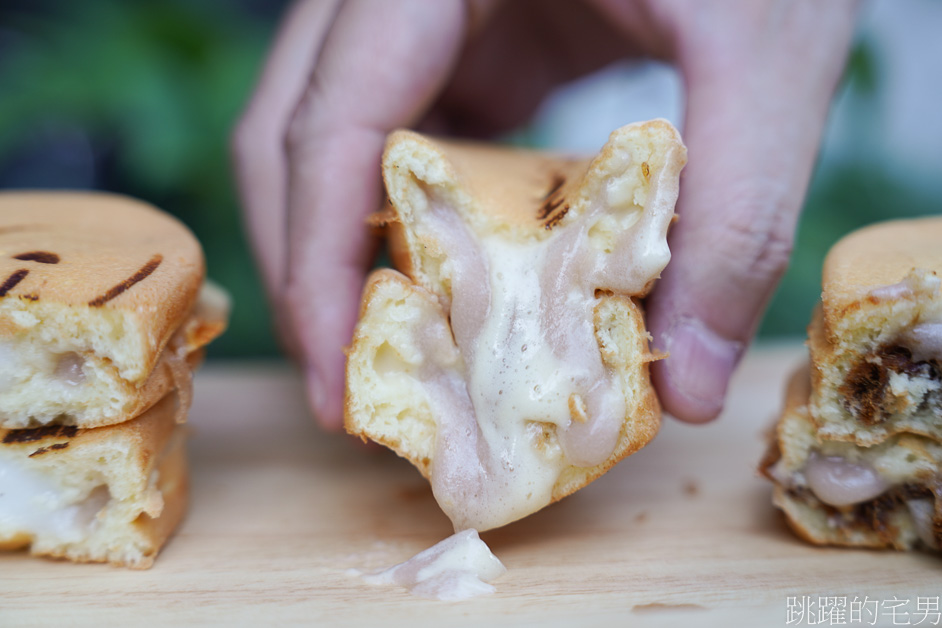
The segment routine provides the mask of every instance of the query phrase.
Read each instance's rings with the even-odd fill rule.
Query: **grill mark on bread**
[[[33,457],[44,454],[50,451],[65,449],[69,446],[69,442],[62,443],[57,443],[47,446],[41,447],[35,451],[31,453],[28,457],[32,458]]]
[[[891,371],[913,377],[942,378],[938,366],[930,362],[918,362],[914,361],[910,350],[904,347],[891,345],[879,349],[852,368],[839,391],[846,409],[858,420],[865,425],[872,426],[885,421],[891,409],[887,407],[887,391]]]
[[[12,258],[23,261],[32,261],[44,264],[58,264],[61,258],[55,253],[44,251],[32,251],[15,255]]]
[[[549,189],[540,200],[541,204],[536,215],[539,221],[545,220],[548,216],[565,202],[565,196],[560,193],[562,188],[566,181],[566,179],[562,174],[556,173],[552,175]]]
[[[571,206],[567,203],[562,208],[560,211],[554,214],[547,219],[544,225],[544,229],[550,230],[557,226],[567,214]]]
[[[542,198],[541,200],[545,201],[549,199],[559,191],[566,182],[566,177],[559,173],[554,173],[551,178],[550,188]]]
[[[3,444],[12,444],[33,442],[47,438],[73,438],[77,433],[79,429],[75,426],[63,426],[52,425],[36,428],[31,428],[11,430],[3,437]]]
[[[4,297],[29,274],[29,269],[18,269],[11,274],[7,278],[0,286],[0,297]]]
[[[554,201],[553,199],[547,200],[541,208],[538,216],[541,220],[544,219],[552,213],[557,208],[564,203],[565,199],[564,198],[560,198]]]
[[[117,297],[152,274],[162,262],[163,258],[161,254],[155,254],[147,263],[131,276],[113,287],[101,296],[89,301],[89,305],[93,307],[98,307]]]

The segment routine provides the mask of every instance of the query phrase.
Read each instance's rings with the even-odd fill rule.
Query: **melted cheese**
[[[813,453],[804,467],[804,476],[809,487],[822,502],[835,506],[846,506],[870,500],[885,492],[891,485],[871,466],[863,462],[851,462],[840,456],[822,456]]]
[[[9,461],[1,461],[0,466],[0,536],[26,533],[34,537],[50,537],[65,542],[78,542],[85,539],[96,523],[98,514],[108,503],[110,496],[106,487],[100,486],[83,496],[77,496],[61,488],[41,474],[27,470]]]
[[[453,535],[406,561],[379,573],[364,575],[364,579],[371,584],[396,584],[407,588],[413,594],[424,598],[451,601],[460,600],[494,592],[495,588],[488,583],[506,573],[506,568],[491,552],[475,530],[464,530]]]
[[[458,358],[435,356],[442,334],[426,321],[417,334],[427,360],[420,374],[438,425],[431,469],[431,484],[437,501],[458,529],[491,529],[527,515],[549,504],[561,472],[569,466],[590,468],[608,461],[616,448],[628,408],[622,385],[603,363],[593,323],[598,290],[640,295],[670,259],[665,237],[673,207],[644,210],[640,204],[645,194],[616,176],[596,201],[568,223],[562,222],[544,238],[520,242],[498,232],[475,238],[455,211],[431,195],[427,211],[418,213],[417,238],[439,256],[441,266],[428,268],[428,274],[450,289],[443,302],[451,327]]]

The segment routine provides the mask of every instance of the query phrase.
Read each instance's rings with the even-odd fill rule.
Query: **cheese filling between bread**
[[[809,487],[822,502],[835,506],[844,506],[858,503],[872,499],[886,491],[891,486],[870,464],[850,461],[840,456],[824,456],[813,453],[804,467],[804,476]]]
[[[85,359],[75,351],[56,352],[37,348],[26,342],[0,341],[0,395],[12,390],[16,386],[32,378],[43,378],[55,385],[67,387],[79,386],[86,382]]]
[[[914,530],[925,545],[932,548],[939,548],[934,529],[936,516],[935,498],[931,497],[932,491],[924,486],[933,481],[904,475],[891,457],[864,449],[856,449],[853,456],[829,455],[812,450],[802,469],[788,477],[782,468],[782,460],[770,472],[778,483],[794,491],[797,497],[805,487],[823,504],[837,509],[829,521],[831,526],[838,527],[849,525],[884,525],[873,522],[900,504],[911,519]],[[853,445],[843,444],[847,448]]]
[[[67,543],[81,542],[93,529],[97,522],[97,516],[109,502],[110,494],[106,486],[100,485],[83,494],[62,488],[39,473],[32,472],[8,461],[0,463],[0,536],[26,532],[35,537],[51,537]]]
[[[418,212],[417,237],[448,253],[436,271],[449,293],[443,306],[450,320],[457,356],[441,356],[422,376],[438,424],[430,476],[435,497],[457,528],[489,529],[520,518],[547,505],[562,471],[569,466],[592,467],[603,463],[614,453],[626,414],[626,393],[602,359],[593,321],[600,291],[639,294],[662,270],[670,256],[664,235],[672,210],[644,212],[636,190],[617,177],[609,183],[600,202],[592,203],[571,224],[562,224],[545,238],[513,241],[499,232],[475,240],[462,218],[431,192],[428,211]],[[442,336],[436,326],[427,324],[426,338]],[[425,341],[424,352],[431,352],[436,341]]]

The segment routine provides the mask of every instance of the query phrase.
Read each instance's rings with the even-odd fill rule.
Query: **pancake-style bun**
[[[0,499],[0,551],[28,547],[33,555],[63,558],[79,562],[107,562],[114,565],[142,569],[149,567],[186,510],[188,483],[185,450],[185,428],[175,421],[179,397],[171,393],[136,419],[108,427],[81,429],[69,425],[0,431],[0,478],[4,479]]]
[[[666,241],[686,152],[677,132],[668,122],[658,120],[619,128],[594,160],[577,160],[542,153],[432,139],[407,131],[396,131],[388,139],[382,167],[390,204],[374,222],[386,230],[396,270],[376,270],[365,286],[359,320],[348,355],[345,428],[351,433],[383,444],[409,460],[430,480],[436,499],[457,528],[491,529],[519,519],[581,488],[651,440],[659,427],[660,408],[650,383],[648,365],[653,359],[639,299],[648,293],[671,256]]]
[[[15,429],[54,424],[93,427],[117,423],[140,414],[176,387],[184,388],[190,375],[185,358],[224,330],[228,307],[226,296],[218,289],[203,287],[204,263],[200,246],[188,229],[172,217],[144,203],[125,197],[102,193],[0,192],[0,428]]]
[[[794,376],[782,416],[762,469],[775,484],[774,501],[800,536],[813,543],[899,549],[940,549],[942,542],[942,300],[939,275],[942,270],[942,217],[883,222],[852,232],[833,246],[824,263],[822,300],[808,329],[809,367]]]

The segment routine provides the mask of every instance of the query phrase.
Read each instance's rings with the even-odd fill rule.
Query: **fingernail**
[[[692,401],[702,406],[704,411],[718,412],[722,409],[729,380],[743,350],[743,343],[722,338],[698,319],[688,318],[680,321],[671,328],[664,342],[665,348],[670,354],[665,364],[675,389]]]

